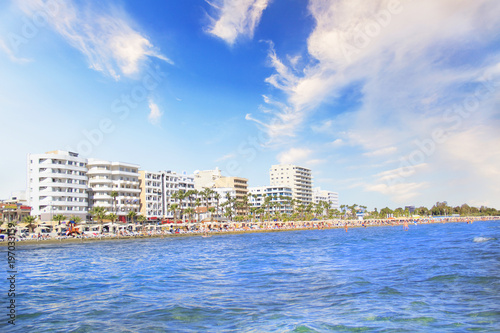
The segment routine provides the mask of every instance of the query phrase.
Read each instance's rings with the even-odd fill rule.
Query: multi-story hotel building
[[[230,177],[222,176],[220,170],[217,168],[213,170],[197,171],[194,174],[195,188],[200,191],[204,188],[210,188],[214,190],[219,188],[228,189],[234,189],[236,201],[241,203],[245,202],[245,198],[248,194],[248,179],[240,177]],[[244,207],[241,207],[235,211],[237,215],[243,215],[247,214],[248,210]]]
[[[48,220],[52,220],[53,216],[61,214],[69,218],[72,216],[77,216],[85,220],[88,214],[88,192],[87,161],[85,158],[79,157],[77,153],[57,150],[48,152],[43,154],[28,154],[27,161],[27,189],[26,194],[28,205],[32,207],[31,215],[39,217],[43,221]]]
[[[291,204],[291,200],[293,197],[293,192],[290,187],[280,186],[262,186],[258,187],[250,187],[249,191],[251,195],[250,200],[250,206],[260,208],[265,208],[265,198],[270,196],[270,205],[267,209],[268,209],[270,213],[279,212],[283,214],[293,214],[293,208]]]
[[[297,200],[306,205],[313,202],[312,191],[312,175],[310,169],[290,164],[285,164],[281,165],[273,165],[270,170],[270,186],[283,186],[292,188],[293,199]]]
[[[330,208],[333,209],[338,209],[340,208],[339,203],[339,196],[337,192],[335,192],[324,190],[320,190],[322,189],[318,187],[313,189],[313,203],[317,204],[321,201],[327,202],[330,204]]]
[[[141,193],[140,194],[140,214],[149,219],[163,218],[165,214],[164,205],[163,172],[140,171],[139,172],[139,181]]]
[[[231,188],[235,190],[235,194],[236,202],[244,203],[248,194],[248,179],[240,177],[221,177],[215,181],[215,188]],[[239,207],[241,208],[236,209],[236,215],[246,215],[248,212],[248,208],[243,206]]]
[[[151,220],[165,218],[173,218],[173,212],[170,208],[173,203],[179,205],[179,210],[194,207],[194,196],[181,201],[175,198],[175,193],[182,191],[186,193],[191,190],[194,190],[194,176],[188,175],[184,172],[180,174],[170,171],[148,172],[150,171],[139,171],[139,175],[141,193],[140,198],[140,214]]]
[[[90,158],[87,164],[88,171],[87,172],[90,191],[90,207],[98,206],[106,208],[110,212],[117,214],[120,221],[126,221],[126,216],[130,211],[139,212],[139,202],[141,190],[139,186],[139,166],[131,163],[113,162]],[[116,192],[117,196],[113,199],[112,192]]]

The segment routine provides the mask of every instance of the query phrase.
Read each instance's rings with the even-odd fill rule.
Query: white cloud
[[[407,203],[416,197],[421,193],[418,191],[428,186],[426,182],[419,183],[407,182],[409,183],[388,184],[382,183],[373,185],[369,185],[365,186],[365,191],[377,192],[381,194],[386,195],[392,198],[396,203],[403,204]]]
[[[90,8],[89,4],[85,8],[73,1],[53,1],[54,6],[50,7],[40,0],[17,0],[18,5],[29,17],[37,13],[43,13],[49,16],[48,21],[54,30],[58,33],[72,46],[81,52],[87,59],[90,68],[119,79],[122,75],[131,76],[139,72],[141,64],[149,57],[154,57],[172,63],[169,59],[162,55],[152,44],[148,38],[132,27],[134,23],[120,10],[115,8],[108,10]]]
[[[268,7],[269,0],[220,0],[215,3],[207,2],[218,11],[218,19],[212,19],[212,23],[207,30],[210,34],[214,35],[222,39],[230,45],[234,44],[239,35],[252,37],[264,10]]]
[[[148,106],[149,105],[150,112],[148,116],[148,120],[151,124],[155,125],[159,123],[163,114],[163,112],[161,112],[157,104],[155,104],[153,100],[152,101],[150,98]]]
[[[34,61],[31,59],[18,57],[16,56],[14,51],[10,48],[4,40],[0,38],[0,50],[1,50],[6,54],[7,54],[11,61],[21,64],[30,62]]]
[[[216,162],[219,162],[235,158],[236,156],[236,154],[232,153],[228,153],[230,154],[227,154],[217,159]]]
[[[316,165],[325,163],[327,161],[324,159],[312,159],[305,162],[305,164],[309,166],[314,166]]]
[[[371,157],[375,157],[387,155],[397,152],[397,148],[395,147],[387,147],[376,150],[368,152],[363,154],[364,156]]]
[[[280,164],[299,164],[297,163],[303,162],[311,155],[312,151],[308,149],[302,148],[291,148],[285,152],[281,152],[277,157],[278,160]]]
[[[330,143],[333,147],[338,147],[343,145],[346,143],[341,139],[339,138]]]
[[[271,139],[278,140],[282,137],[301,139],[301,130],[309,120],[314,120],[311,116],[320,104],[333,103],[348,90],[360,94],[355,108],[331,116],[328,126],[308,126],[315,131],[334,135],[338,138],[328,146],[350,145],[352,153],[345,158],[358,165],[368,164],[373,157],[397,162],[409,157],[402,154],[417,152],[413,157],[424,156],[416,166],[425,166],[426,176],[432,176],[439,188],[448,189],[451,194],[460,193],[459,187],[453,187],[450,178],[475,175],[474,179],[481,185],[494,177],[498,178],[498,161],[490,155],[498,150],[490,145],[500,142],[498,130],[499,109],[500,53],[496,47],[500,22],[494,14],[500,12],[500,2],[493,0],[436,0],[409,1],[377,0],[368,2],[361,0],[309,0],[309,10],[315,22],[314,28],[307,41],[308,64],[301,63],[302,69],[292,60],[297,54],[279,56],[271,42],[268,57],[274,73],[265,80],[268,84],[284,93],[286,97],[280,108],[277,104],[269,114],[255,114],[254,119],[259,117],[261,128],[272,134]],[[379,171],[374,182],[368,182],[371,189],[395,198],[399,195],[409,197],[422,193],[426,187],[421,179],[422,173],[414,171],[401,182],[393,185],[383,182],[395,177],[398,173],[383,172],[384,165],[378,164]],[[436,143],[436,154],[422,154],[413,142],[429,140],[436,130],[443,130],[450,139],[444,144]],[[487,194],[473,188],[469,196],[478,198],[493,197],[500,203],[500,195],[493,185]],[[469,162],[478,154],[477,163]],[[287,131],[275,130],[277,125]],[[408,185],[409,190],[404,190],[403,183]],[[429,197],[437,195],[428,191]]]

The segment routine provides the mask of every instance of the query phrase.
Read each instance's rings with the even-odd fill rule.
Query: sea
[[[471,331],[500,332],[500,220],[469,223],[410,224],[408,232],[402,226],[341,229],[293,231],[226,235],[137,239],[68,244],[38,244],[17,247],[16,312],[15,325],[7,324],[7,303],[3,301],[0,331],[17,332],[351,332],[467,332]],[[5,293],[8,284],[0,283]]]

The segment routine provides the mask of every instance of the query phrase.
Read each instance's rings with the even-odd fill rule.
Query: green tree
[[[89,214],[93,216],[93,218],[98,220],[101,225],[101,232],[102,234],[102,229],[103,221],[106,217],[107,213],[106,209],[104,207],[96,206],[89,211]]]
[[[168,210],[173,212],[173,216],[175,222],[176,219],[176,212],[179,206],[178,204],[171,204],[169,208],[168,209]]]
[[[138,215],[136,218],[136,219],[141,225],[146,221],[146,217],[143,215]]]
[[[196,198],[195,202],[197,217],[197,221],[199,224],[200,220],[200,212],[199,208],[201,207],[201,200],[200,198]]]
[[[113,211],[116,215],[117,210],[116,199],[117,198],[119,194],[118,192],[113,190],[113,191],[110,192],[110,197],[112,197],[113,201]]]
[[[82,218],[78,216],[73,215],[69,217],[69,220],[75,222],[75,225],[79,224],[80,222],[81,224]]]
[[[58,215],[53,216],[53,220],[56,221],[58,221],[59,224],[61,224],[61,222],[67,219],[67,217],[61,214],[56,214]]]
[[[129,220],[129,222],[135,223],[135,218],[137,217],[137,213],[136,212],[131,210],[127,213],[127,217]]]
[[[215,197],[216,203],[216,209],[215,211],[218,216],[219,212],[219,208],[220,198],[220,194],[218,192],[214,192],[213,195],[214,199]]]
[[[31,234],[34,230],[36,226],[34,224],[35,220],[36,222],[36,217],[29,215],[24,217],[23,222],[28,223],[27,226]]]

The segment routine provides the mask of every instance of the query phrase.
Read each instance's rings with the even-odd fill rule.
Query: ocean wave
[[[496,238],[492,237],[484,237],[480,236],[482,237],[474,237],[473,242],[479,243],[481,242],[485,242],[494,240],[498,240]]]

